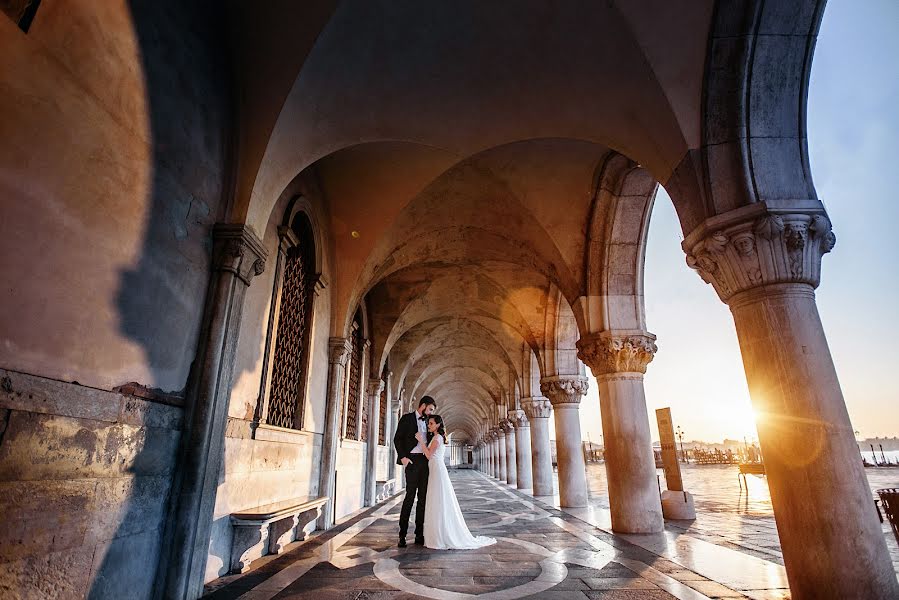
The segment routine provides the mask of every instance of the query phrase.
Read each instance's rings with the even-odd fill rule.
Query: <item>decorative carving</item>
[[[819,284],[821,257],[832,250],[836,240],[829,220],[824,214],[780,214],[766,212],[759,217],[748,217],[710,231],[705,224],[689,235],[682,245],[687,253],[686,262],[706,282],[712,285],[723,301],[727,302],[737,293],[762,285],[782,283],[805,283],[815,287]]]
[[[500,427],[504,435],[508,436],[510,434],[514,433],[514,426],[509,420],[505,420],[500,423]]]
[[[510,420],[516,429],[525,428],[530,426],[527,416],[524,410],[514,410],[510,412]]]
[[[648,364],[652,361],[657,350],[656,338],[653,334],[646,332],[623,333],[619,334],[612,332],[603,332],[584,336],[577,342],[578,358],[591,368],[593,374],[597,377],[619,373],[638,373],[645,374]]]
[[[548,397],[553,406],[572,404],[579,404],[582,396],[586,395],[589,385],[587,378],[579,376],[556,376],[541,379],[540,386],[541,392]]]
[[[228,224],[216,224],[213,229],[213,264],[215,270],[231,272],[242,281],[248,287],[253,277],[260,275],[264,272],[265,262],[267,251],[256,235],[248,228],[242,225]]]
[[[369,397],[376,397],[380,395],[384,388],[384,381],[381,379],[369,379],[367,386],[367,393]]]
[[[522,398],[520,402],[529,420],[540,418],[549,418],[552,413],[552,405],[548,398],[540,396]]]
[[[338,364],[345,367],[350,354],[351,346],[350,340],[346,338],[333,337],[329,339],[329,362],[332,364]]]

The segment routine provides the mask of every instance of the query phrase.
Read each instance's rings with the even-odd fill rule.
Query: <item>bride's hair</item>
[[[442,416],[435,414],[429,415],[429,420],[433,420],[438,424],[438,428],[436,433],[441,435],[445,444],[447,442],[446,433],[444,423]]]

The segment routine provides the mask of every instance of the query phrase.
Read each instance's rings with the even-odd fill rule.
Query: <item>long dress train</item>
[[[425,546],[434,549],[473,549],[495,544],[495,539],[483,536],[473,536],[466,524],[444,462],[445,446],[441,436],[437,435],[438,444],[429,460],[429,473],[425,509],[424,530]]]

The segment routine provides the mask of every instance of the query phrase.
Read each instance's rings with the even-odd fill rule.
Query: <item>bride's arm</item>
[[[436,450],[439,443],[436,434],[429,445],[425,445],[424,440],[418,439],[419,446],[426,457],[429,461],[433,454]]]

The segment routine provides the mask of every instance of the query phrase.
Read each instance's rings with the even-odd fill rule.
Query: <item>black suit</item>
[[[416,508],[415,533],[416,538],[423,537],[424,513],[426,500],[428,477],[428,459],[422,454],[410,452],[419,444],[415,436],[418,432],[417,417],[416,412],[404,414],[399,420],[394,438],[394,444],[397,454],[397,464],[402,464],[402,458],[409,458],[411,462],[405,467],[406,491],[401,510],[399,522],[399,535],[403,540],[407,533],[409,520],[413,503],[417,493],[418,501]],[[428,431],[426,440],[430,441],[432,434]]]

